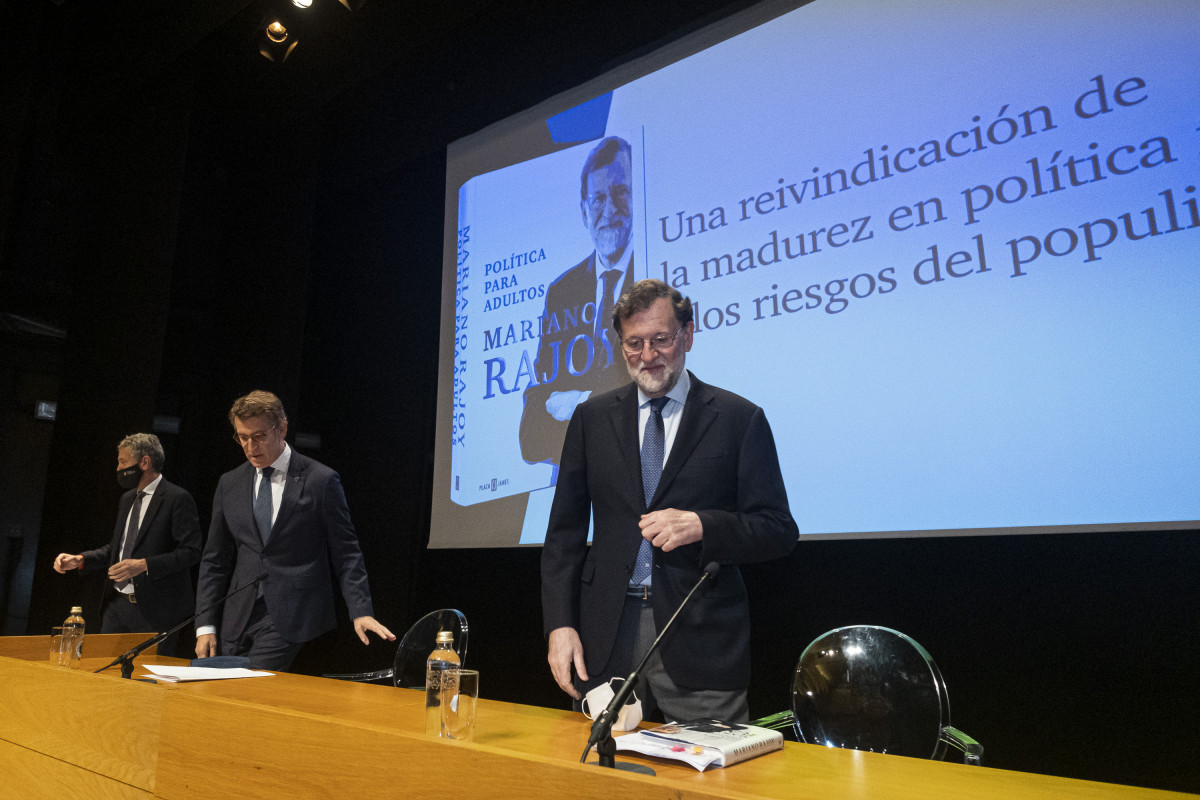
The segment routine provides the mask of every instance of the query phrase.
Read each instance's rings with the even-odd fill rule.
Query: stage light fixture
[[[281,63],[286,60],[298,43],[302,35],[308,35],[308,28],[312,23],[307,15],[315,13],[311,10],[316,0],[266,0],[267,12],[255,33],[255,39],[260,55],[275,63]],[[366,0],[338,0],[341,4],[352,12],[356,12],[364,6]],[[327,4],[331,0],[321,0]]]
[[[256,40],[260,54],[272,62],[279,63],[285,61],[299,41],[277,17],[273,19],[264,20],[265,24],[261,25],[256,36]]]

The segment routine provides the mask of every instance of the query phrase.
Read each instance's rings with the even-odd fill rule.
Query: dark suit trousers
[[[644,716],[661,709],[664,721],[686,721],[698,719],[716,719],[728,722],[748,722],[749,716],[746,690],[725,690],[695,689],[678,685],[667,674],[659,655],[655,653],[646,664],[635,687],[635,693],[641,702]],[[657,636],[651,602],[638,598],[628,598],[624,604],[618,633],[609,665],[615,672],[611,675],[593,676],[585,688],[585,692],[613,677],[623,677],[629,674],[641,661]],[[672,630],[667,639],[676,632]]]
[[[126,595],[114,590],[110,596],[102,616],[100,633],[146,633],[146,638],[160,631],[149,622],[136,603],[131,603]],[[157,653],[164,656],[179,657],[180,632],[176,632],[157,646]]]
[[[255,602],[246,629],[238,639],[233,642],[222,640],[222,655],[249,656],[251,669],[286,671],[305,643],[289,643],[276,630],[271,616],[268,611],[263,597],[258,597]]]

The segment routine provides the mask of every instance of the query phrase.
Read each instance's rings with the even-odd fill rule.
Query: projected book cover
[[[553,486],[565,428],[574,407],[593,392],[606,390],[629,380],[605,315],[602,274],[611,260],[620,274],[613,277],[609,300],[633,279],[635,237],[632,209],[636,207],[632,150],[625,138],[609,136],[599,145],[588,143],[471,179],[459,189],[459,261],[456,287],[455,424],[453,435],[453,500],[467,505]],[[596,174],[618,179],[597,187]]]

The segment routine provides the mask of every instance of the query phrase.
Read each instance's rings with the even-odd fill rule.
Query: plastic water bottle
[[[82,613],[82,607],[76,606],[71,608],[70,614],[63,624],[63,648],[68,654],[68,666],[72,669],[78,669],[82,655],[86,625]]]
[[[441,702],[443,693],[455,691],[453,686],[448,685],[446,669],[461,667],[461,660],[453,648],[453,632],[442,630],[437,633],[436,646],[427,660],[426,677],[425,726],[426,736],[441,737]]]

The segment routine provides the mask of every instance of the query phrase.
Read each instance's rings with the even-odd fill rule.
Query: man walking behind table
[[[248,462],[222,476],[214,496],[212,518],[200,570],[197,608],[205,608],[233,590],[262,578],[257,588],[235,593],[223,606],[201,615],[197,622],[197,656],[218,655],[218,629],[221,655],[249,656],[252,667],[286,671],[304,644],[335,627],[335,577],[361,642],[368,644],[367,631],[391,641],[396,637],[374,618],[366,568],[338,474],[328,467],[291,449],[285,440],[288,425],[282,402],[270,392],[256,391],[236,400],[229,413],[235,440]]]
[[[59,553],[53,565],[56,572],[108,570],[102,602],[101,633],[157,633],[169,630],[192,614],[194,597],[190,569],[199,561],[202,541],[196,505],[190,493],[161,476],[166,456],[159,438],[153,434],[139,433],[125,437],[118,445],[117,481],[126,491],[119,500],[117,518],[111,542],[80,554]],[[178,632],[158,645],[158,654],[175,656],[180,648]]]

